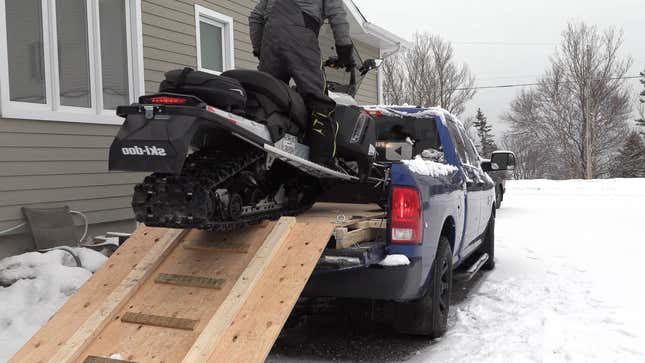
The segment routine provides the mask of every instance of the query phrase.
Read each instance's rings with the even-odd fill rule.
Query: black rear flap
[[[160,115],[148,120],[142,112],[128,115],[125,122],[118,133],[110,148],[109,161],[109,169],[123,171],[139,171],[180,174],[193,137],[199,126],[197,117],[184,115],[163,116],[162,120]]]

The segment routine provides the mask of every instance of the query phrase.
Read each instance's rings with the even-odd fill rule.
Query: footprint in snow
[[[630,332],[623,329],[612,329],[613,331],[618,333],[624,336],[631,338],[637,338],[637,335],[634,334]]]

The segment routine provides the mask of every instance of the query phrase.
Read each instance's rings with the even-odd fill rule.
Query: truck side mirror
[[[481,162],[481,167],[484,172],[488,172],[492,171],[492,166],[490,161],[485,161]]]
[[[513,152],[507,151],[494,151],[491,157],[490,164],[491,170],[499,170],[503,171],[508,170],[514,170],[516,163],[516,158]]]

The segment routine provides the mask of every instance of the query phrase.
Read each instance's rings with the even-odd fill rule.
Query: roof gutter
[[[383,42],[391,45],[387,47],[382,47],[382,50],[391,55],[397,52],[402,48],[407,48],[411,47],[409,42],[401,37],[375,24],[368,21],[357,6],[356,6],[352,0],[343,0],[346,7],[354,18],[358,23],[362,31],[366,34],[376,38]]]
[[[392,43],[392,46],[382,49],[385,51],[394,53],[398,52],[402,48],[410,48],[411,44],[410,42],[379,26],[375,24],[365,21],[362,26],[366,33],[373,36],[378,38],[388,43]]]

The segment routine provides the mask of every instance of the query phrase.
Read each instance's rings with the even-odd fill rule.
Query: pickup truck
[[[393,301],[396,307],[394,325],[398,332],[436,337],[443,335],[446,330],[453,278],[470,278],[480,269],[490,270],[494,268],[495,192],[494,183],[486,173],[491,170],[491,163],[482,162],[472,142],[466,135],[463,125],[455,116],[440,108],[369,107],[365,110],[375,119],[379,160],[389,171],[389,184],[381,189],[355,184],[336,184],[324,201],[346,203],[377,203],[385,209],[387,226],[380,239],[342,249],[335,249],[330,242],[303,292],[304,297],[336,297]],[[508,166],[495,165],[499,171]]]

